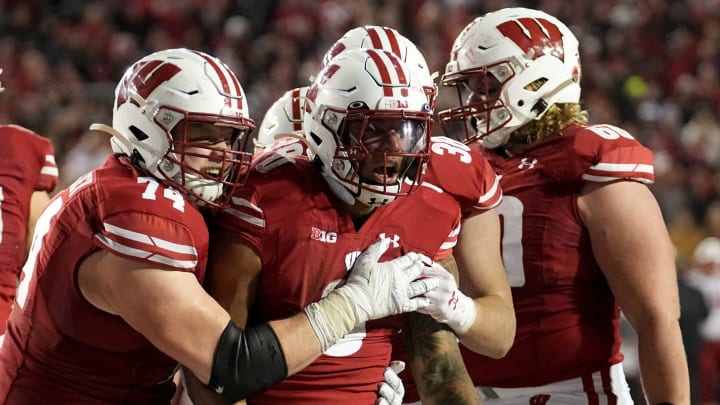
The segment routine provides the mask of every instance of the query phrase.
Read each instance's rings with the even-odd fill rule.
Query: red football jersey
[[[491,160],[500,176],[504,197],[498,209],[503,223],[503,257],[511,287],[517,319],[517,331],[514,345],[504,359],[492,360],[464,349],[464,360],[476,385],[499,387],[520,387],[535,386],[577,377],[622,361],[623,357],[620,351],[619,308],[593,254],[588,232],[579,216],[576,203],[579,194],[587,182],[609,182],[623,179],[649,183],[654,180],[652,152],[641,145],[624,130],[609,125],[569,126],[558,136],[542,141],[519,156]]]
[[[303,147],[295,142],[275,146],[275,151],[261,155],[254,163],[254,169],[247,186],[235,194],[233,207],[218,215],[218,223],[241,236],[255,248],[263,263],[258,291],[251,315],[252,322],[261,322],[293,315],[337,286],[363,250],[380,238],[391,238],[391,245],[382,260],[388,260],[410,251],[417,251],[437,260],[448,257],[457,239],[460,221],[460,212],[457,204],[450,196],[432,187],[421,187],[414,193],[375,210],[358,231],[315,167],[295,149]],[[401,318],[396,316],[368,323],[350,333],[304,370],[250,399],[251,404],[373,404],[377,398],[377,389],[390,360],[392,335],[399,333]]]
[[[0,404],[35,404],[51,402],[55,404],[109,404],[132,403],[157,404],[168,403],[174,393],[172,378],[177,362],[163,354],[121,318],[98,309],[85,300],[77,285],[77,269],[84,258],[100,249],[165,270],[191,272],[201,281],[204,277],[208,245],[208,230],[200,212],[177,191],[140,172],[123,157],[109,156],[103,166],[83,176],[52,199],[39,219],[28,260],[23,269],[24,274],[0,353]]]
[[[430,139],[430,157],[427,169],[423,179],[423,183],[438,187],[458,201],[464,217],[477,210],[482,210],[495,207],[501,202],[502,194],[498,177],[484,155],[457,141],[450,138],[437,136]]]
[[[14,125],[0,125],[0,336],[4,333],[6,320],[9,315],[15,295],[18,277],[25,259],[26,249],[26,237],[31,196],[36,191],[52,192],[57,184],[58,170],[55,163],[53,147],[49,140],[27,129]]]

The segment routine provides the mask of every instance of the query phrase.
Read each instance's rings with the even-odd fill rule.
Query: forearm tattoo
[[[450,403],[459,405],[477,403],[477,399],[473,397],[468,398],[469,393],[474,395],[474,389],[467,390],[473,387],[466,370],[453,332],[445,325],[437,322],[429,316],[417,313],[406,314],[403,332],[410,362],[422,363],[422,370],[419,377],[418,386],[424,396],[433,398],[440,403]],[[450,257],[440,263],[457,277],[457,268],[454,259]],[[465,390],[459,389],[464,385]]]

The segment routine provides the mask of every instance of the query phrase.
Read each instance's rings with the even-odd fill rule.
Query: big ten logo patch
[[[320,241],[326,243],[330,243],[332,244],[337,242],[338,235],[336,232],[332,232],[319,229],[315,227],[311,227],[311,239]]]

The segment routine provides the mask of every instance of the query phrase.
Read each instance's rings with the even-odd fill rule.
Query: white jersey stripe
[[[497,192],[499,187],[500,177],[496,175],[495,178],[494,182],[492,186],[489,191],[479,198],[478,203],[483,203],[495,197],[496,197]]]
[[[459,234],[461,230],[462,226],[460,224],[454,229],[453,229],[449,235],[449,237],[457,237]]]
[[[264,228],[266,224],[264,220],[262,219],[232,208],[229,208],[224,211],[246,222],[256,226]]]
[[[173,267],[178,268],[190,269],[197,266],[197,260],[177,260],[166,257],[161,255],[156,254],[146,259]]]
[[[41,169],[40,173],[44,175],[50,175],[48,176],[58,177],[59,175],[59,171],[57,167],[47,166],[45,166]]]
[[[197,256],[197,249],[193,246],[185,245],[176,243],[155,237],[150,237],[155,244],[155,245],[166,250],[176,253],[186,254],[190,255]]]
[[[45,156],[45,161],[54,165],[55,163],[56,165],[55,156],[51,154],[50,154],[46,155]]]
[[[623,177],[599,176],[584,174],[581,179],[597,182],[606,182],[615,181],[621,179],[625,179],[627,178]],[[652,184],[654,182],[650,179],[635,177],[628,177],[627,179],[633,180],[638,181],[642,183],[648,184]]]
[[[252,209],[260,213],[263,213],[262,209],[255,205],[251,203],[246,199],[245,199],[238,197],[233,197],[232,199],[232,203],[236,205]]]
[[[120,236],[124,238],[143,243],[148,244],[153,244],[151,238],[147,235],[129,230],[109,224],[104,222],[103,224],[106,231],[112,234]]]
[[[440,187],[434,184],[427,182],[422,182],[421,185],[429,188],[439,193],[444,193],[444,190]],[[413,183],[409,183],[407,184],[411,184]]]
[[[197,251],[194,246],[188,245],[178,244],[170,241],[129,230],[107,223],[103,223],[105,230],[112,234],[131,240],[149,245],[156,246],[175,253],[185,254],[197,256]]]
[[[194,268],[197,264],[197,260],[177,260],[164,256],[143,250],[130,247],[117,242],[101,234],[95,234],[96,239],[111,250],[124,255],[141,258],[174,267],[179,268]]]
[[[618,163],[599,163],[589,168],[590,170],[594,170],[612,172],[632,172],[651,173],[655,172],[652,165],[642,164],[626,163],[622,164]]]
[[[442,243],[439,249],[440,250],[447,250],[451,249],[455,247],[457,243],[457,241],[451,241],[453,242],[447,241],[443,243]]]

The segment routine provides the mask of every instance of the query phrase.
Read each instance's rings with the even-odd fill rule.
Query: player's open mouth
[[[379,184],[392,184],[396,182],[399,174],[399,164],[388,162],[385,164],[381,164],[374,168],[372,175],[372,180]]]
[[[221,168],[219,167],[214,167],[206,166],[201,169],[202,173],[208,177],[210,177],[216,179],[220,179],[221,172]]]

